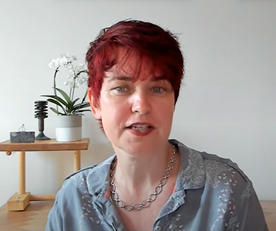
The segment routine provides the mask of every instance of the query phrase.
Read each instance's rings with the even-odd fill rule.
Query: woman
[[[96,40],[92,42],[86,56],[89,74],[89,89],[88,96],[90,101],[92,113],[99,122],[102,130],[114,148],[115,154],[96,166],[84,169],[67,178],[57,196],[53,207],[49,214],[46,230],[56,231],[61,230],[108,230],[153,230],[210,231],[230,230],[263,231],[268,230],[261,207],[251,182],[238,166],[229,160],[213,155],[196,151],[187,147],[177,140],[168,140],[170,134],[174,110],[184,72],[184,61],[176,37],[170,32],[164,30],[158,26],[147,22],[130,20],[120,22],[102,31]]]

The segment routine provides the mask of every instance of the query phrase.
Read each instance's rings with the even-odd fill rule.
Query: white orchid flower
[[[60,103],[59,99],[55,97],[60,93],[60,90],[62,90],[64,93],[59,96],[64,98],[67,101],[69,97],[70,102],[72,102],[75,100],[74,96],[76,87],[77,89],[83,84],[87,89],[88,76],[87,72],[87,68],[85,64],[75,64],[77,57],[68,53],[60,55],[61,56],[57,58],[52,60],[49,64],[49,68],[55,68],[54,77],[54,94],[52,97],[53,100],[56,101],[56,109],[51,108],[55,113],[60,114],[70,114],[72,109],[76,114],[82,114],[84,108],[89,107],[89,103],[85,101],[87,90],[84,94],[83,99],[81,103],[82,107],[81,108],[77,107],[73,109],[69,107],[60,107],[59,103]],[[59,71],[64,67],[68,72],[67,80],[63,84],[69,88],[69,92],[67,93],[61,89],[59,89],[56,85],[56,78]],[[64,97],[64,94],[67,94],[68,97]]]
[[[54,59],[49,63],[49,67],[52,68],[56,68],[60,66],[60,64],[59,59]]]
[[[68,58],[64,57],[60,58],[59,61],[61,66],[66,66],[67,65],[69,61]]]
[[[76,80],[77,81],[79,85],[81,85],[88,82],[88,77],[86,73],[81,73]]]
[[[72,81],[68,80],[64,82],[64,85],[70,87],[68,88],[73,88],[74,86],[74,82],[71,80]]]

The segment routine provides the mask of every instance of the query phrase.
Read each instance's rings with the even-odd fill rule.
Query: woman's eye
[[[112,89],[113,90],[117,92],[127,92],[128,88],[127,90],[127,87],[119,86]]]
[[[162,87],[153,87],[152,90],[153,93],[157,93],[160,94],[164,92],[166,90]]]

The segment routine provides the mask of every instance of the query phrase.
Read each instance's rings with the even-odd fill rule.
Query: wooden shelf
[[[58,142],[55,140],[36,141],[33,143],[12,143],[8,140],[1,143],[0,144],[0,151],[12,152],[13,151],[53,151],[74,150],[87,150],[89,145],[89,138],[85,138],[80,141],[68,142]]]
[[[7,210],[12,211],[20,211],[24,210],[28,206],[30,201],[35,200],[43,201],[44,200],[54,200],[55,196],[54,194],[49,195],[45,194],[46,195],[31,195],[31,193],[26,193],[25,184],[26,186],[25,171],[26,166],[25,161],[25,152],[30,151],[74,151],[73,160],[74,158],[74,171],[78,171],[81,167],[81,150],[87,150],[89,145],[89,138],[85,138],[79,141],[69,142],[58,142],[55,140],[35,141],[34,143],[12,143],[8,140],[0,143],[0,151],[5,151],[9,156],[13,152],[18,152],[18,170],[19,174],[18,187],[18,193],[16,193],[8,200],[7,205]]]

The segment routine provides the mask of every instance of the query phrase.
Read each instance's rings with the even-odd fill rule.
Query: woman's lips
[[[145,136],[152,132],[154,129],[155,128],[151,125],[147,123],[136,123],[131,125],[125,128],[127,129],[127,130],[133,134],[139,136]]]

